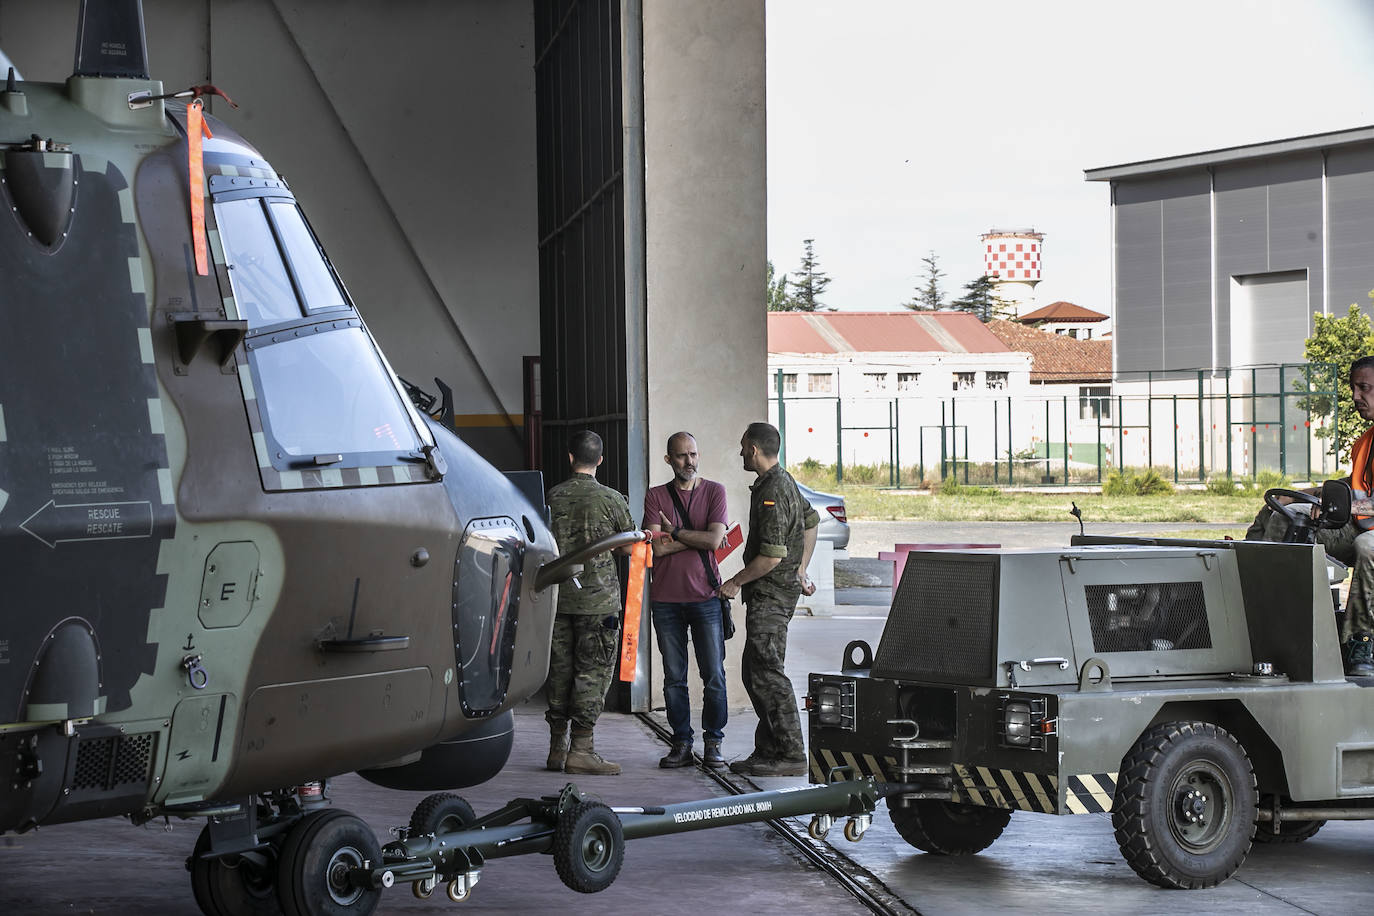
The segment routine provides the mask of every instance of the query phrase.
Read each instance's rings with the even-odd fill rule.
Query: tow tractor
[[[1080,532],[1066,549],[911,552],[876,652],[861,640],[845,647],[840,671],[808,675],[810,779],[825,783],[837,773],[912,786],[887,798],[889,811],[900,836],[923,852],[946,855],[976,854],[997,840],[1014,812],[1065,815],[1110,812],[1121,855],[1144,880],[1165,888],[1205,888],[1225,880],[1241,866],[1253,842],[1296,844],[1314,835],[1328,819],[1374,819],[1374,691],[1374,678],[1345,677],[1331,595],[1345,570],[1313,543],[1319,527],[1340,527],[1350,519],[1351,492],[1343,482],[1330,481],[1318,497],[1281,489],[1266,492],[1266,504],[1289,520],[1285,543],[1085,536]]]

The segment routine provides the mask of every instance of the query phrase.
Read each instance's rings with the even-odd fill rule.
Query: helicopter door
[[[477,519],[469,524],[459,550],[455,573],[455,592],[453,604],[453,630],[455,637],[455,653],[459,674],[459,695],[464,715],[469,718],[486,716],[495,711],[505,698],[509,684],[518,617],[525,544],[519,528],[511,518]]]

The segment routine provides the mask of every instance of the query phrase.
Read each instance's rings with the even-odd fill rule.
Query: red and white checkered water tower
[[[984,252],[985,274],[995,279],[999,297],[1014,305],[1017,318],[1034,309],[1034,289],[1041,279],[1043,244],[1044,235],[1032,229],[993,229],[981,236]]]

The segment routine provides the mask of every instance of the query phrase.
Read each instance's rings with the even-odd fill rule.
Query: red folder
[[[718,564],[724,561],[727,557],[742,545],[743,537],[741,528],[738,523],[734,523],[727,530],[724,544],[715,551],[715,556]]]

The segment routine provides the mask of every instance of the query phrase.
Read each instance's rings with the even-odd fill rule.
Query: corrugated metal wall
[[[539,212],[539,248],[543,431],[542,464],[548,486],[568,477],[566,440],[570,433],[588,428],[600,434],[607,448],[599,480],[623,493],[629,490],[627,407],[623,141],[620,4],[615,0],[535,0]]]
[[[1231,295],[1236,283],[1262,283],[1265,276],[1305,271],[1308,310],[1341,313],[1351,301],[1369,308],[1368,292],[1374,287],[1374,146],[1364,145],[1324,151],[1318,150],[1119,181],[1113,187],[1116,252],[1116,370],[1126,373],[1236,365],[1231,352]],[[1261,348],[1285,362],[1302,362],[1304,334],[1296,334],[1303,317],[1284,313],[1277,346]]]
[[[1330,274],[1329,281],[1329,307],[1333,313],[1343,314],[1350,303],[1356,303],[1368,311],[1371,303],[1367,296],[1374,283],[1374,146],[1332,150],[1327,156],[1328,221]]]
[[[1117,313],[1116,318],[1117,372],[1131,372],[1207,366],[1211,364],[1210,178],[1205,171],[1122,183],[1115,188]]]

